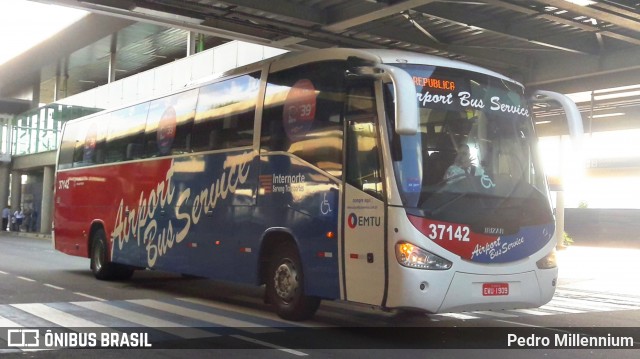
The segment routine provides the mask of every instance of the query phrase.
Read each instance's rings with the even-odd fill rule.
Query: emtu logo
[[[354,213],[351,213],[347,219],[347,223],[350,228],[354,230],[357,226],[370,227],[379,227],[382,221],[380,217],[372,216],[364,217],[366,216],[358,216]]]
[[[358,218],[355,213],[351,213],[348,217],[347,223],[350,228],[352,229],[356,228],[358,220]]]

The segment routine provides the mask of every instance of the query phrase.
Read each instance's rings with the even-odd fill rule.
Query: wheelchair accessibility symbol
[[[325,192],[324,197],[324,198],[321,204],[321,213],[324,215],[328,215],[332,210],[329,202],[326,197],[327,195]]]
[[[482,186],[486,189],[490,189],[495,187],[495,185],[489,176],[485,174],[483,174],[481,178],[481,182]]]

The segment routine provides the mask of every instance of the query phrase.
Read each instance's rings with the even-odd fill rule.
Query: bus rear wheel
[[[131,267],[109,262],[105,233],[103,229],[98,229],[93,234],[91,242],[90,263],[90,267],[95,277],[100,280],[112,280],[127,279],[131,277],[134,271]]]
[[[320,298],[312,296],[305,295],[304,290],[304,276],[301,261],[298,254],[297,248],[289,243],[287,243],[276,250],[271,258],[269,266],[269,273],[267,278],[266,289],[267,298],[274,308],[276,313],[282,318],[288,320],[299,321],[308,319],[312,317],[318,309],[320,302]]]

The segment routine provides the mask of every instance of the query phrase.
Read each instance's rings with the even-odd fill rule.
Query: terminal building
[[[281,49],[239,41],[208,41],[217,45],[206,49],[207,44],[202,37],[188,31],[169,29],[168,33],[158,32],[154,37],[163,37],[162,41],[177,41],[173,62],[133,74],[121,79],[117,79],[118,70],[116,64],[117,55],[110,56],[107,65],[111,72],[103,74],[105,84],[95,87],[95,80],[88,80],[94,87],[75,94],[69,94],[66,82],[70,74],[58,73],[51,80],[54,88],[47,91],[47,81],[35,83],[32,90],[33,100],[1,99],[0,109],[0,203],[9,206],[11,213],[22,210],[26,218],[20,231],[26,231],[47,234],[51,232],[55,167],[57,150],[64,123],[102,110],[121,106],[131,102],[167,93],[181,88],[190,83],[286,52]],[[141,31],[145,25],[137,25],[132,31]],[[31,108],[36,103],[47,105]]]

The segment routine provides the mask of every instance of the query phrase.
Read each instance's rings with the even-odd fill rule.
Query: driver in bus
[[[476,176],[480,177],[484,175],[484,171],[481,167],[473,165],[473,159],[471,158],[469,146],[467,144],[463,144],[457,148],[457,154],[453,164],[447,168],[443,179],[449,184],[454,183],[468,176]]]

